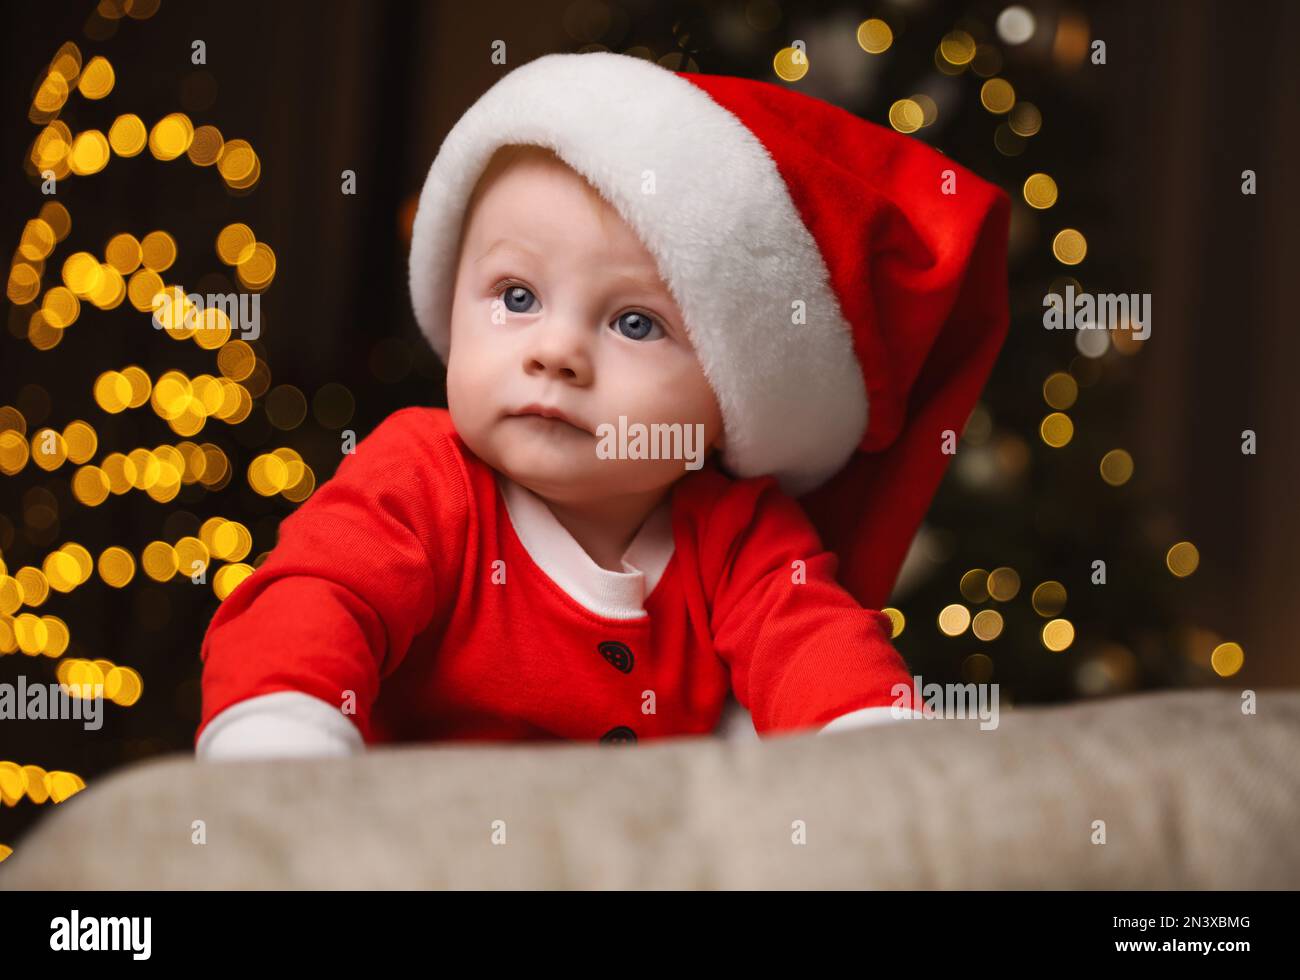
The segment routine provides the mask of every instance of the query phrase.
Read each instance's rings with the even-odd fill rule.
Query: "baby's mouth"
[[[590,436],[593,432],[557,409],[538,405],[529,405],[518,410],[507,413],[507,418],[517,419],[544,431],[560,431],[571,430]]]
[[[566,430],[588,435],[585,431],[561,419],[533,414],[521,414],[510,417],[529,424],[534,425],[543,430],[564,431]]]

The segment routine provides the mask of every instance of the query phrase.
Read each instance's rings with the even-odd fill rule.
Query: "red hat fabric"
[[[866,607],[878,608],[887,602],[907,551],[952,457],[944,452],[946,431],[954,450],[1008,331],[1007,246],[1010,201],[1004,191],[980,179],[920,141],[863,120],[835,106],[775,85],[736,78],[683,74],[751,129],[773,156],[802,219],[820,246],[844,318],[849,322],[868,393],[871,420],[855,454],[834,478],[802,499],[823,538],[841,557],[840,580]]]
[[[926,145],[795,90],[750,79],[676,72],[628,55],[594,53],[546,55],[505,75],[470,108],[448,134],[422,189],[413,228],[409,276],[417,320],[436,351],[446,361],[459,230],[470,193],[495,149],[511,142],[546,146],[587,179],[640,235],[680,307],[701,365],[719,400],[727,436],[722,462],[738,478],[771,474],[803,501],[825,542],[841,559],[841,581],[868,608],[883,605],[949,461],[943,433],[961,434],[1007,333],[1007,195]]]

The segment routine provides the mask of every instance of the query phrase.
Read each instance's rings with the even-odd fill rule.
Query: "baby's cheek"
[[[448,365],[447,386],[447,400],[449,412],[456,430],[468,441],[476,436],[482,425],[483,404],[477,388],[477,376],[468,369],[469,352],[463,352],[460,357],[452,356]]]
[[[679,366],[668,383],[659,387],[655,394],[658,401],[659,416],[669,421],[710,426],[716,418],[716,403],[710,387],[694,361],[688,366]]]

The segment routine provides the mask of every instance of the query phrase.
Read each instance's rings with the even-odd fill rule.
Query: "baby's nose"
[[[592,368],[589,331],[571,323],[538,323],[530,331],[530,342],[524,351],[524,368],[526,373],[545,375],[568,381],[584,382],[589,380]]]

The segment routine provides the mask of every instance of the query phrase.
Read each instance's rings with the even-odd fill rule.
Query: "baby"
[[[203,640],[203,709],[195,750],[203,758],[351,753],[382,742],[555,739],[620,742],[714,732],[730,694],[750,713],[757,734],[833,730],[913,715],[896,709],[912,677],[891,642],[889,618],[863,606],[835,580],[838,562],[784,486],[807,490],[840,469],[866,432],[866,396],[850,331],[815,246],[772,162],[745,131],[726,133],[742,156],[712,151],[733,169],[702,176],[709,163],[656,149],[654,112],[675,107],[686,130],[694,112],[716,125],[729,113],[683,76],[623,55],[552,55],[510,73],[476,104],[449,135],[422,194],[411,257],[416,317],[447,365],[447,409],[408,407],[386,418],[282,526],[276,549],[220,606]],[[770,316],[732,308],[717,326],[713,299],[773,295],[781,296],[775,339]],[[807,283],[736,277],[747,264],[761,272],[808,274]],[[724,205],[723,220],[679,210],[691,200]],[[814,324],[795,325],[786,296],[801,297]],[[763,195],[776,196],[775,218],[752,217]],[[778,359],[756,371],[744,345]],[[772,408],[759,394],[783,386],[787,399]],[[886,562],[900,559],[896,540],[881,548]],[[801,381],[794,392],[782,378],[787,368]],[[805,385],[819,371],[828,390]],[[744,343],[719,342],[724,328]]]

